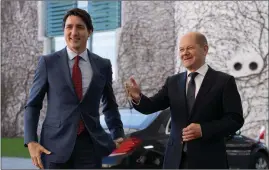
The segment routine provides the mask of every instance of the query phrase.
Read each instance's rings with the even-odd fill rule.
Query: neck
[[[201,64],[196,66],[187,68],[188,71],[193,72],[197,71],[198,69],[202,67],[205,63],[205,62]]]
[[[84,48],[77,49],[73,48],[69,48],[69,49],[78,55],[79,55],[85,51],[86,49],[86,47]]]

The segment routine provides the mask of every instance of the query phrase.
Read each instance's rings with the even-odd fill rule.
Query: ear
[[[92,30],[88,30],[88,39],[92,34]]]
[[[203,51],[204,49],[204,54],[207,55],[209,48],[209,46],[208,45],[204,45]]]

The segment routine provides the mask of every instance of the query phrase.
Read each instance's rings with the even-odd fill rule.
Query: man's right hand
[[[125,85],[126,91],[129,97],[130,97],[136,102],[140,101],[141,95],[140,97],[141,92],[140,88],[134,79],[134,78],[131,77],[129,80],[130,81],[125,82]]]
[[[41,153],[50,154],[52,153],[46,149],[38,143],[36,142],[31,142],[29,143],[28,144],[28,148],[32,161],[33,164],[40,169],[44,169],[41,159]]]

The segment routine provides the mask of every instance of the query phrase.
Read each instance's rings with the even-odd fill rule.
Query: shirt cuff
[[[137,103],[135,100],[131,99],[133,100],[131,100],[133,104],[138,105],[139,105],[142,97],[142,94],[140,94],[140,98]]]

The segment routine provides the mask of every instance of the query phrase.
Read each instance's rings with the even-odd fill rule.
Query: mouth
[[[78,38],[69,38],[70,41],[77,42],[81,39]]]
[[[192,60],[192,57],[186,57],[188,58],[184,58],[183,61],[188,61]]]

